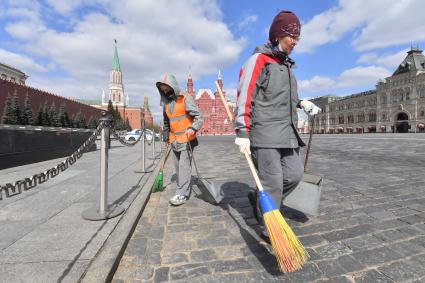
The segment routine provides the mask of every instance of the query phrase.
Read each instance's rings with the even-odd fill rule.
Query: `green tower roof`
[[[117,40],[114,40],[115,42],[114,56],[112,64],[112,69],[114,70],[121,71],[120,66],[118,54],[117,47]]]

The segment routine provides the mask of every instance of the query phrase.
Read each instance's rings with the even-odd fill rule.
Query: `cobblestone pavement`
[[[195,152],[201,172],[204,176],[214,177],[216,182],[224,187],[226,197],[222,205],[216,206],[208,204],[193,194],[187,204],[179,207],[169,207],[168,200],[174,192],[169,185],[165,192],[153,194],[128,245],[112,282],[160,282],[164,281],[199,282],[425,282],[425,185],[424,178],[425,148],[425,135],[375,135],[314,135],[310,167],[311,171],[324,175],[320,215],[314,219],[298,218],[286,219],[311,255],[311,259],[301,271],[284,275],[279,272],[270,248],[258,236],[258,226],[254,218],[246,195],[254,183],[247,170],[247,165],[233,144],[233,137],[217,137],[201,138],[201,145]],[[167,184],[174,171],[170,161],[165,170]]]

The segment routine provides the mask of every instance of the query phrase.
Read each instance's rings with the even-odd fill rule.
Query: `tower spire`
[[[191,68],[189,65],[189,70],[187,84],[187,90],[188,94],[192,95],[193,97],[194,95],[193,82],[192,77]]]
[[[223,91],[223,85],[221,73],[221,70],[220,69],[218,70],[217,81],[219,85],[221,90]]]
[[[124,106],[126,102],[125,101],[124,88],[122,80],[122,74],[119,61],[117,46],[117,41],[118,40],[114,39],[114,53],[112,65],[112,68],[110,72],[109,87],[109,95],[107,101],[111,100],[113,104],[120,107]]]
[[[114,41],[115,45],[114,50],[114,56],[112,64],[112,69],[117,71],[121,71],[117,48],[117,41],[115,38]]]

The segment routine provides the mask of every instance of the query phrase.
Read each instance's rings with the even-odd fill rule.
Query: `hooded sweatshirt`
[[[176,101],[178,96],[186,95],[185,102],[185,106],[187,114],[193,117],[192,125],[189,128],[193,129],[196,133],[202,126],[202,122],[201,115],[195,102],[192,96],[186,93],[181,91],[177,81],[174,75],[166,74],[162,76],[161,81],[157,82],[156,85],[161,96],[161,105],[163,105],[164,129],[164,141],[168,142],[169,138],[170,128],[170,122],[165,111],[166,105],[168,105],[170,112],[173,112]],[[187,143],[178,143],[176,139],[172,145],[173,150],[180,151],[187,150]],[[165,84],[171,87],[172,91],[166,94],[162,92],[160,88],[159,89],[160,84]],[[191,140],[191,146],[194,147],[198,145],[197,139]]]
[[[253,54],[244,65],[241,70],[239,79],[237,100],[235,112],[236,115],[235,124],[236,133],[238,137],[249,138],[252,147],[273,148],[297,148],[305,145],[301,139],[296,128],[298,120],[297,109],[299,102],[297,90],[297,82],[292,69],[294,62],[288,57],[269,44],[267,44],[256,48]]]

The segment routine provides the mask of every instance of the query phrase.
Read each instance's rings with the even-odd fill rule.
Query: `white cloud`
[[[380,79],[386,78],[392,74],[386,69],[382,67],[372,66],[366,67],[356,67],[343,71],[338,78],[337,88],[359,87],[363,87],[368,86],[375,84]]]
[[[43,17],[43,12],[37,12],[27,16],[12,16],[6,30],[12,36],[23,41],[26,52],[40,58],[57,67],[57,71],[66,75],[64,79],[56,80],[43,79],[37,74],[31,74],[28,83],[47,90],[57,90],[59,95],[86,98],[100,98],[100,88],[107,89],[113,54],[113,38],[117,39],[121,66],[123,73],[123,80],[126,93],[130,95],[130,103],[134,106],[143,105],[143,95],[149,95],[152,112],[161,113],[159,106],[159,97],[154,84],[163,72],[170,72],[176,75],[181,85],[185,86],[189,65],[196,78],[215,73],[217,69],[230,65],[237,59],[246,42],[246,38],[235,38],[225,23],[221,21],[222,15],[216,1],[210,0],[164,1],[134,0],[110,1],[104,4],[102,9],[95,9],[108,11],[109,15],[98,12],[87,12],[81,1],[49,1],[58,13],[87,13],[77,15],[81,18],[65,31],[58,30]],[[27,25],[29,19],[36,24],[36,28]],[[69,19],[64,15],[61,20]],[[23,72],[28,71],[24,65]],[[45,71],[39,68],[39,72]]]
[[[375,66],[362,67],[358,66],[344,71],[336,78],[323,77],[319,76],[315,76],[311,79],[307,80],[302,80],[298,82],[299,90],[300,94],[307,93],[314,93],[321,92],[320,96],[323,95],[323,92],[330,92],[335,91],[339,89],[354,88],[370,87],[375,85],[379,79],[383,79],[391,75],[389,71],[383,67]]]
[[[240,30],[258,21],[258,16],[256,15],[248,15],[238,23],[238,29]]]
[[[85,3],[87,4],[92,1],[74,0],[47,0],[48,4],[52,7],[58,12],[62,14],[68,14],[76,9]]]
[[[401,0],[389,3],[385,0],[358,0],[354,1],[344,0],[339,0],[338,6],[334,7],[315,16],[302,27],[302,38],[296,52],[313,52],[318,47],[325,44],[335,42],[339,40],[350,32],[354,32],[352,43],[355,49],[362,51],[368,50],[401,44],[409,44],[413,41],[425,40],[425,21],[423,21],[423,12],[425,9],[425,1],[419,0]]]
[[[378,54],[373,52],[371,53],[366,53],[361,56],[360,57],[357,61],[359,63],[364,63],[378,65],[386,67],[393,69],[396,69],[398,65],[402,62],[407,55],[407,51],[409,51],[409,49],[404,49],[400,51],[392,54],[388,54],[379,56]]]
[[[320,76],[314,76],[312,79],[308,80],[299,80],[298,85],[300,92],[314,92],[332,89],[335,85],[335,81],[329,78]]]
[[[2,62],[11,66],[13,66],[19,69],[25,73],[27,74],[31,71],[44,73],[43,72],[48,72],[48,68],[45,67],[35,62],[32,58],[22,55],[7,51],[8,50],[0,49],[0,62]]]

